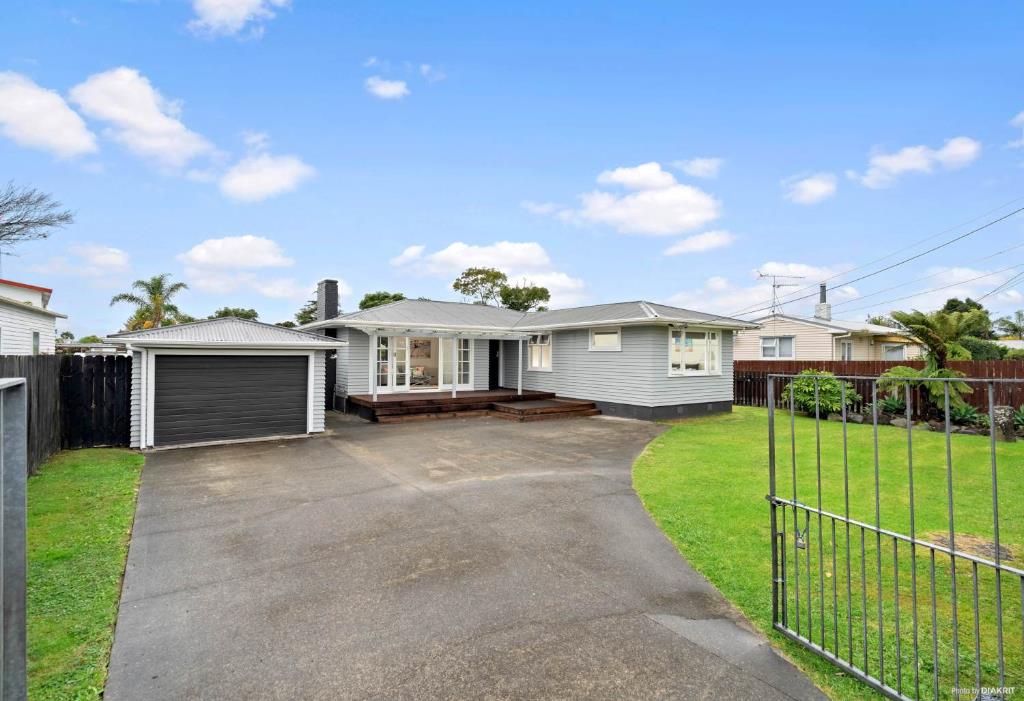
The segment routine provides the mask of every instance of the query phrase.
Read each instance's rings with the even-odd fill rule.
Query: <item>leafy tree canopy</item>
[[[255,309],[249,308],[227,307],[218,308],[212,315],[206,318],[211,319],[233,317],[250,320],[258,320],[258,313]]]
[[[405,294],[398,292],[377,291],[375,292],[369,292],[364,295],[359,304],[359,309],[363,310],[406,299]]]
[[[66,343],[73,342],[75,337],[73,333],[69,330],[65,330],[60,332],[56,333],[56,340],[59,342]]]
[[[78,339],[78,342],[83,344],[94,343],[102,343],[102,338],[96,335],[87,335]]]
[[[285,320],[287,321],[278,322],[274,325],[286,328],[294,328],[298,325],[294,322],[289,320]]]
[[[316,321],[317,304],[316,299],[311,299],[305,303],[295,315],[295,320],[298,325],[303,325]]]
[[[550,300],[550,294],[548,288],[526,284],[513,286],[503,286],[500,291],[500,298],[501,306],[517,311],[526,312],[534,310],[540,311],[547,310],[544,304]]]
[[[477,303],[484,304],[495,304],[500,302],[502,288],[506,287],[508,283],[508,278],[506,274],[495,268],[477,267],[472,267],[465,270],[453,283],[453,289],[467,297],[474,298]]]
[[[898,325],[891,317],[884,315],[873,315],[866,318],[867,323],[896,328]]]
[[[1001,333],[1012,338],[1015,337],[1020,340],[1024,340],[1024,311],[1018,310],[1010,317],[1003,317],[995,321],[995,325]]]
[[[925,347],[928,363],[939,369],[945,368],[948,360],[959,359],[970,359],[970,354],[961,343],[964,339],[970,337],[979,337],[979,332],[989,329],[988,313],[980,309],[973,309],[969,311],[955,311],[951,312],[939,311],[927,313],[916,310],[909,312],[893,311],[892,317],[900,329],[920,342]]]

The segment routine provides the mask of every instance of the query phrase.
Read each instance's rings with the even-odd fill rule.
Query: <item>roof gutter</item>
[[[279,343],[267,342],[256,343],[232,341],[228,342],[204,341],[164,340],[136,340],[124,338],[105,338],[104,342],[122,344],[129,348],[200,348],[223,349],[265,349],[326,350],[343,347],[349,344],[345,341],[336,341],[312,343],[306,342]]]

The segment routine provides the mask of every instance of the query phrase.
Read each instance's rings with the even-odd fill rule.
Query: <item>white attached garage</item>
[[[236,318],[225,318],[120,334],[110,337],[126,344],[132,355],[131,446],[141,448],[161,447],[301,435],[324,431],[326,358],[345,343],[318,335]]]

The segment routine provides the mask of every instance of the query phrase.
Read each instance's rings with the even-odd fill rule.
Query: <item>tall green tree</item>
[[[303,325],[316,321],[317,305],[316,299],[311,299],[305,303],[295,315],[295,320],[298,325]]]
[[[1024,340],[1024,310],[1016,310],[1012,317],[1003,317],[994,322],[1000,332],[1008,336],[1015,337],[1020,340]]]
[[[249,308],[227,307],[218,308],[212,315],[206,318],[211,319],[233,317],[250,320],[258,320],[258,313],[255,309]]]
[[[474,298],[478,304],[496,304],[500,302],[502,288],[506,287],[508,283],[508,278],[506,274],[495,268],[479,267],[472,267],[465,270],[453,283],[453,289],[467,297]]]
[[[500,298],[501,306],[520,312],[537,311],[543,311],[548,308],[544,304],[550,300],[550,294],[547,288],[524,283],[520,285],[511,286],[507,285],[500,290]]]
[[[975,321],[976,327],[971,335],[983,339],[991,339],[995,337],[993,330],[993,324],[988,310],[980,303],[968,297],[963,300],[956,298],[951,298],[947,300],[941,311],[947,313],[961,312],[964,313],[977,311],[982,313],[975,316]]]
[[[157,327],[178,322],[183,312],[171,301],[177,294],[189,287],[183,282],[170,283],[170,274],[165,273],[134,281],[131,286],[132,292],[125,292],[113,296],[109,305],[127,303],[135,306],[135,311],[126,324],[126,330],[137,330]]]
[[[359,309],[363,310],[406,299],[405,294],[398,292],[377,291],[375,292],[369,292],[364,295],[359,304]]]

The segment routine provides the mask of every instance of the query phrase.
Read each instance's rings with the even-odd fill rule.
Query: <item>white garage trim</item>
[[[140,448],[150,448],[155,446],[155,389],[156,355],[180,355],[203,356],[211,355],[232,356],[307,356],[307,433],[323,432],[323,427],[318,427],[314,424],[315,390],[315,354],[320,351],[276,349],[254,349],[234,348],[230,349],[212,348],[141,348],[144,367],[142,379],[144,401],[142,407],[143,419],[142,423],[143,431],[140,440]]]

